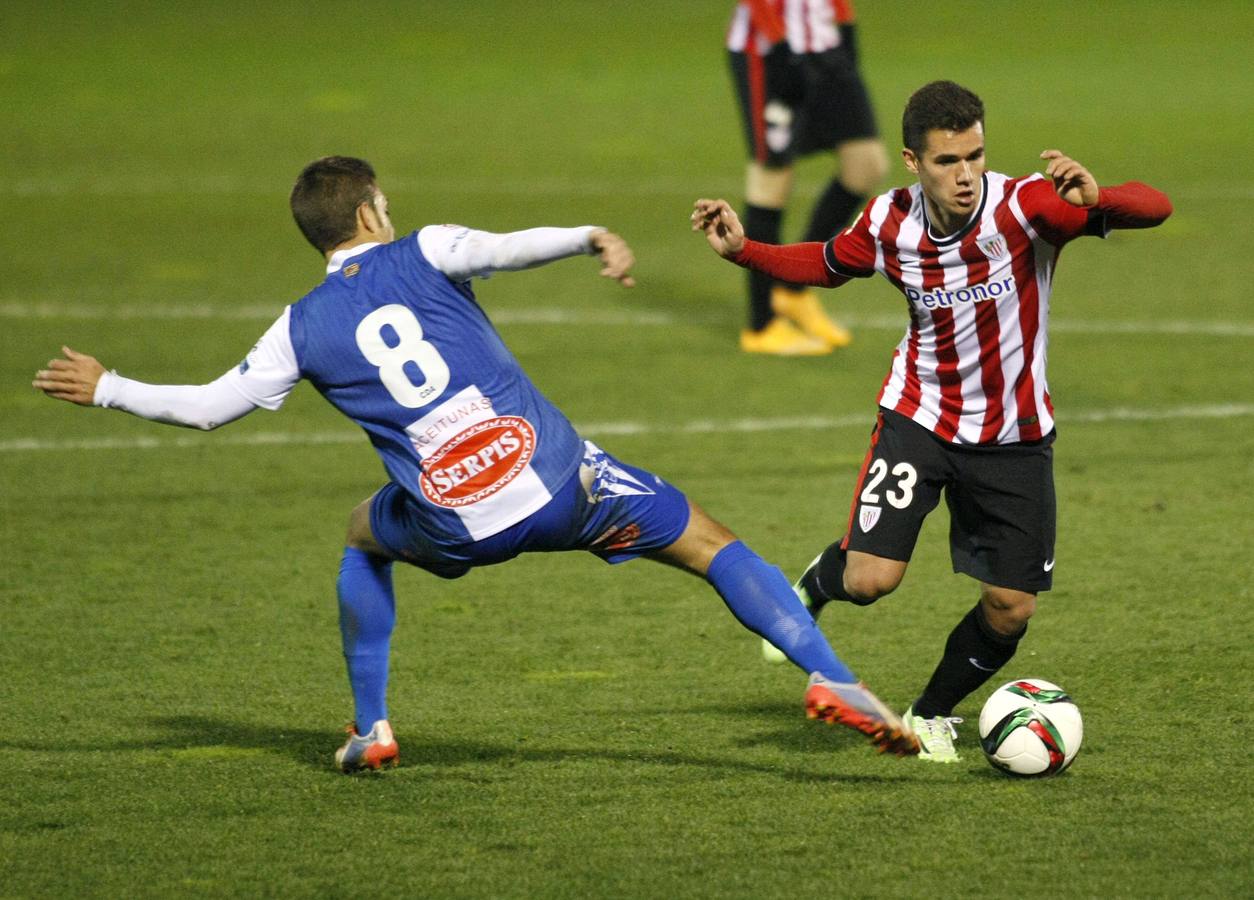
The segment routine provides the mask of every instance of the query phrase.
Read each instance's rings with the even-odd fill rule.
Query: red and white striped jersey
[[[902,292],[908,303],[910,323],[896,350],[878,400],[879,405],[905,415],[947,441],[963,444],[1002,444],[1041,439],[1055,426],[1046,378],[1047,323],[1052,280],[1061,246],[1084,233],[1105,234],[1104,218],[1060,200],[1049,181],[1038,174],[1019,179],[987,171],[983,177],[982,204],[966,227],[952,235],[937,238],[930,229],[921,185],[893,190],[873,199],[854,223],[824,246],[825,265],[839,277],[867,277],[879,271]]]
[[[765,55],[772,46],[786,39],[794,53],[820,53],[838,46],[842,42],[838,25],[850,23],[854,20],[852,0],[746,0],[737,4],[727,36],[727,48],[740,53],[750,48],[759,55]]]

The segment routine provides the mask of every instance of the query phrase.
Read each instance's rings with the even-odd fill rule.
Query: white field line
[[[31,320],[217,320],[270,322],[282,311],[282,305],[246,305],[237,307],[187,303],[98,306],[44,302],[28,303],[0,300],[0,319]],[[723,321],[723,316],[676,315],[655,311],[544,307],[532,308],[488,310],[492,320],[499,325],[539,325],[663,327],[693,323],[715,323]],[[1156,320],[1138,321],[1069,319],[1051,318],[1050,327],[1057,332],[1101,335],[1116,334],[1206,335],[1226,337],[1254,337],[1254,322],[1189,320]],[[849,315],[841,317],[854,327],[877,330],[903,331],[906,323],[905,315],[884,315],[866,316]]]
[[[211,446],[304,446],[367,443],[359,431],[345,429],[329,432],[263,432],[236,436],[227,434],[208,439],[197,433],[185,433],[169,437],[146,437],[69,439],[18,438],[0,441],[0,453],[201,448]],[[724,421],[704,419],[675,424],[623,421],[577,424],[576,428],[582,435],[595,438],[615,436],[682,435],[717,433],[748,433],[768,431],[813,431],[849,428],[870,428],[874,415],[869,412],[833,417],[818,416],[732,419]],[[1222,404],[1154,409],[1116,408],[1075,412],[1057,416],[1062,424],[1222,419],[1254,416],[1254,404]]]

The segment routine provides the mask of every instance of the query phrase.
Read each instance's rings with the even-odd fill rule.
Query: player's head
[[[910,97],[903,114],[903,158],[908,169],[917,175],[933,211],[946,220],[964,220],[974,211],[980,200],[982,175],[985,167],[984,146],[984,105],[976,94],[950,81],[936,81],[923,86]]]
[[[311,162],[301,172],[291,192],[290,205],[295,220],[303,235],[316,249],[325,254],[358,236],[383,243],[394,239],[394,231],[388,213],[387,199],[378,188],[372,166],[364,160],[352,157],[328,156]]]

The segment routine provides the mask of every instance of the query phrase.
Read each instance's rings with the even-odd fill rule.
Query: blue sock
[[[346,546],[341,563],[337,585],[343,650],[355,704],[355,721],[359,733],[365,734],[377,720],[387,719],[386,695],[390,638],[395,622],[395,604],[392,581],[392,561]]]
[[[807,673],[818,671],[830,680],[846,683],[858,681],[854,673],[839,660],[824,636],[779,569],[768,564],[739,540],[723,548],[712,560],[706,577],[719,593],[733,614],[745,627],[774,644],[796,665]]]

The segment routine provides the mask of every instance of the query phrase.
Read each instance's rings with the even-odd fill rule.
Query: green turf
[[[1069,248],[1055,290],[1050,386],[1060,415],[1057,579],[1007,676],[1040,676],[1064,685],[1086,714],[1086,743],[1072,771],[1049,782],[1013,782],[986,767],[972,737],[982,691],[964,705],[963,763],[947,768],[877,757],[859,736],[804,721],[799,673],[760,664],[756,645],[702,582],[645,562],[611,569],[588,557],[529,557],[449,583],[400,570],[391,705],[405,765],[383,777],[343,778],[329,767],[339,727],[352,714],[339,651],[333,578],[348,511],[381,482],[376,457],[307,386],[284,407],[207,436],[47,401],[27,387],[33,371],[65,342],[145,380],[205,382],[239,359],[280,308],[318,280],[320,264],[289,222],[285,193],[300,165],[324,152],[363,154],[378,165],[399,228],[452,220],[499,231],[535,224],[607,223],[633,242],[641,285],[630,293],[598,280],[586,259],[490,280],[478,293],[537,382],[606,448],[668,476],[790,574],[839,533],[902,307],[885,283],[860,283],[831,297],[858,327],[855,346],[827,360],[757,360],[734,352],[742,276],[686,231],[686,212],[697,195],[739,196],[742,147],[720,44],[730,3],[528,4],[492,2],[251,4],[41,3],[0,4],[0,258],[0,711],[0,896],[333,895],[358,890],[405,897],[1250,896],[1249,768],[1254,325],[1244,281],[1254,186],[1242,163],[1254,90],[1246,56],[1254,16],[1245,3],[864,4],[864,65],[891,148],[908,91],[934,76],[966,81],[986,98],[991,166],[1019,174],[1051,145],[1075,154],[1107,182],[1139,177],[1169,192],[1178,211],[1162,229]],[[826,611],[822,624],[840,651],[889,702],[904,708],[928,676],[946,632],[974,599],[971,583],[949,572],[942,510],[928,522],[906,583],[877,607]],[[753,431],[736,420],[830,418],[832,427]],[[824,184],[827,162],[802,166],[798,206]],[[576,318],[560,325],[534,321],[554,309]]]

